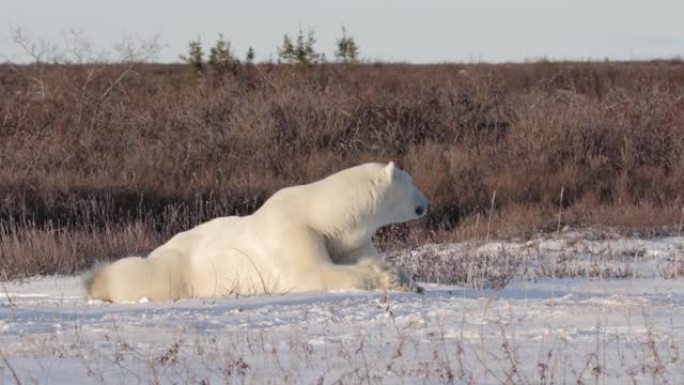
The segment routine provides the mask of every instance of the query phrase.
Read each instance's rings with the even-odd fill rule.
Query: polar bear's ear
[[[383,171],[388,179],[391,179],[395,171],[395,165],[393,161],[390,161],[386,167],[384,167]]]

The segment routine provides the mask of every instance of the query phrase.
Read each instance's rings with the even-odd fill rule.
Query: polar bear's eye
[[[415,213],[418,215],[423,215],[424,211],[425,213],[425,208],[422,206],[418,206],[417,208],[416,206]]]

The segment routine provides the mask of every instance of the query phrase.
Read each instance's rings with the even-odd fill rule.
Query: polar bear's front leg
[[[398,267],[392,268],[382,261],[378,259],[362,259],[357,265],[364,269],[370,269],[377,278],[379,283],[377,287],[384,289],[389,289],[407,291],[415,291],[422,292],[422,288],[416,285],[409,275],[402,268]]]
[[[363,260],[367,260],[382,261],[382,257],[370,239],[365,243],[355,249],[344,252],[337,255],[333,258],[333,262],[337,264],[347,264],[349,265],[356,264]]]
[[[392,268],[382,261],[382,258],[371,239],[361,247],[348,254],[345,259],[349,262],[357,265],[365,269],[370,269],[381,283],[378,287],[382,288],[422,292],[424,290],[419,286],[417,286],[406,271],[399,267]]]
[[[391,268],[383,262],[381,257],[370,241],[351,253],[338,254],[334,259],[326,244],[326,240],[318,233],[314,231],[296,231],[297,227],[289,227],[280,239],[286,239],[290,245],[298,245],[297,250],[286,254],[279,260],[284,268],[294,273],[291,279],[284,279],[281,286],[286,287],[292,286],[293,290],[300,291],[359,289],[367,290],[382,289],[402,290],[406,291],[417,290],[407,274]],[[287,256],[298,256],[289,260]]]
[[[417,287],[403,270],[396,270],[391,268],[381,261],[367,259],[353,265],[345,265],[327,264],[320,270],[320,279],[325,289],[360,289],[365,290],[384,289],[408,291],[419,291]]]

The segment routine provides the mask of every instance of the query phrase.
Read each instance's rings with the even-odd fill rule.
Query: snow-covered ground
[[[84,301],[80,277],[48,277],[0,284],[0,384],[145,384],[149,383],[180,384],[424,384],[684,384],[684,237],[643,240],[569,233],[525,242],[495,242],[452,245],[429,245],[391,257],[421,277],[452,283],[424,284],[427,294],[367,292],[346,292],[270,295],[240,298],[196,299],[172,302],[117,305]]]

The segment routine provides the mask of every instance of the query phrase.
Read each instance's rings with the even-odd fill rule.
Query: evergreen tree
[[[191,66],[195,75],[200,75],[204,73],[204,62],[203,58],[204,54],[201,45],[201,41],[198,37],[198,39],[190,42],[188,49],[188,56],[182,56],[179,58]]]
[[[231,45],[229,41],[225,40],[222,34],[220,34],[219,38],[215,44],[210,50],[208,64],[214,75],[219,78],[229,72],[236,74],[238,70],[239,61],[231,51]]]
[[[314,46],[316,41],[314,37],[314,31],[310,29],[305,37],[303,30],[300,28],[296,39],[296,43],[293,42],[289,35],[285,34],[283,40],[282,46],[278,48],[279,57],[284,61],[291,64],[299,64],[303,65],[316,64],[321,60],[322,56],[321,54],[315,51]]]
[[[246,54],[246,60],[247,64],[253,64],[254,62],[255,57],[255,53],[253,48],[254,47],[250,46]]]
[[[359,49],[353,37],[347,35],[346,29],[343,25],[342,30],[342,36],[337,39],[336,43],[337,47],[335,51],[335,55],[338,61],[345,63],[355,63],[358,61]]]

